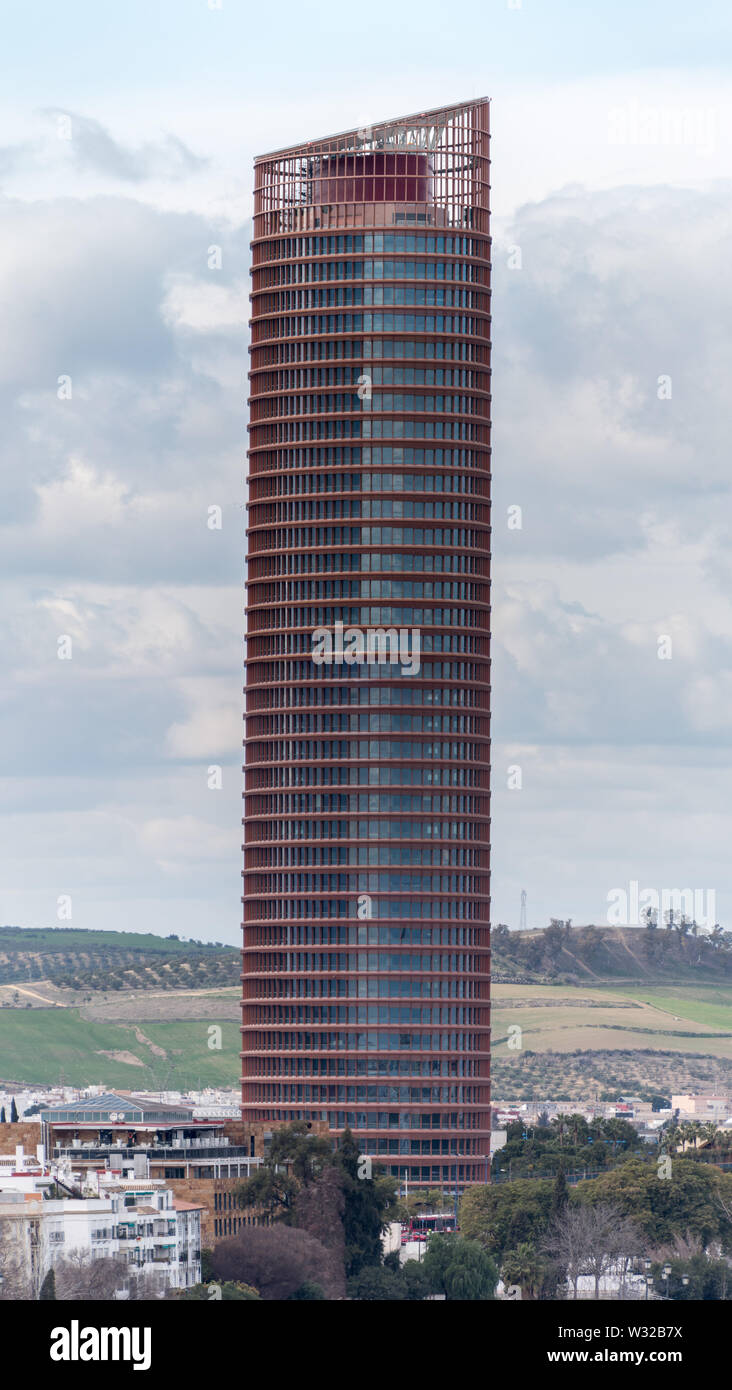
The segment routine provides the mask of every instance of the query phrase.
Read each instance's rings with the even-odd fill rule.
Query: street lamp
[[[665,1284],[665,1296],[668,1300],[668,1289],[669,1279],[672,1272],[672,1268],[670,1264],[665,1264],[662,1271]]]
[[[649,1291],[653,1286],[653,1279],[651,1276],[647,1276],[645,1281],[646,1285],[646,1301],[649,1295]]]

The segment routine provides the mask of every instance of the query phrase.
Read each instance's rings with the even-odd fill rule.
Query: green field
[[[578,1099],[612,1090],[638,1094],[718,1088],[732,1084],[732,988],[717,984],[668,985],[664,982],[648,985],[631,983],[623,987],[593,982],[590,988],[564,984],[495,984],[493,988],[491,1067],[495,1097]],[[520,1049],[509,1048],[509,1027],[521,1027]]]
[[[119,1024],[92,1022],[81,1018],[79,1010],[69,1008],[0,1010],[0,1080],[44,1084],[63,1082],[80,1087],[97,1084],[135,1089],[182,1089],[201,1086],[236,1086],[240,1073],[240,1037],[237,1023],[230,1020],[197,1020],[163,1023]],[[220,1051],[208,1047],[210,1025],[217,1022],[222,1031]],[[135,1036],[135,1026],[166,1055],[159,1055]],[[126,1053],[140,1060],[141,1065],[116,1059],[104,1053]]]
[[[648,1004],[661,1011],[699,1024],[732,1032],[732,989],[701,985],[695,988],[691,986],[668,987],[664,984],[662,992],[656,993],[641,986],[630,986],[623,991],[623,995]]]
[[[499,1050],[506,1043],[508,1026],[519,1025],[522,1030],[522,1050],[564,1052],[580,1049],[656,1049],[712,1054],[732,1059],[732,991],[716,986],[679,986],[676,990],[667,987],[657,994],[645,987],[635,985],[619,988],[495,984],[493,988],[492,1047]]]
[[[598,1085],[654,1083],[681,1089],[717,1076],[716,1068],[732,1078],[732,989],[722,985],[645,985],[634,982],[623,987],[593,982],[589,987],[566,984],[493,984],[493,1070],[502,1093],[509,1094],[523,1077],[547,1097],[563,1089],[581,1096],[595,1075]],[[88,1004],[72,991],[54,991],[63,1007],[0,1007],[0,1080],[21,1083],[119,1086],[128,1089],[183,1089],[209,1085],[236,1086],[239,1074],[238,986],[229,989],[99,994]],[[222,1028],[222,1050],[208,1048],[211,1025]],[[521,1026],[521,1049],[508,1048],[510,1026]]]

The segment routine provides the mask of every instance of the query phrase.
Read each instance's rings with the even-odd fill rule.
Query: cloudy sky
[[[62,925],[156,931],[237,942],[240,930],[242,570],[250,196],[252,156],[287,143],[482,94],[492,97],[495,283],[494,918],[518,926],[521,888],[528,893],[528,922],[604,920],[608,892],[626,886],[714,889],[719,920],[732,927],[732,507],[728,401],[732,382],[731,12],[723,0],[520,0],[342,5],[333,0],[259,7],[242,0],[130,0],[123,6],[39,0],[3,10],[0,261],[2,436],[0,519],[5,594],[2,606],[0,922],[54,926],[62,897]],[[222,507],[221,530],[207,528],[210,506]],[[222,767],[222,788],[208,788],[210,766]],[[508,527],[509,508],[519,507],[522,528]]]

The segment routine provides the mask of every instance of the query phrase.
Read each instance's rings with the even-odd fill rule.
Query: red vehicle
[[[401,1243],[403,1245],[411,1241],[426,1242],[430,1234],[434,1232],[441,1233],[452,1233],[456,1229],[454,1213],[421,1213],[411,1218],[407,1226],[402,1228]]]

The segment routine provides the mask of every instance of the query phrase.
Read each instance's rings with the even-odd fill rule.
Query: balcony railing
[[[182,1146],[159,1146],[149,1147],[141,1145],[126,1147],[114,1144],[97,1145],[89,1143],[75,1146],[67,1145],[58,1145],[54,1147],[53,1158],[107,1158],[112,1152],[120,1154],[125,1160],[132,1160],[137,1155],[142,1154],[149,1159],[174,1160],[204,1158],[247,1158],[252,1166],[258,1166],[263,1160],[251,1156],[247,1147],[227,1144],[208,1145],[193,1143]]]

